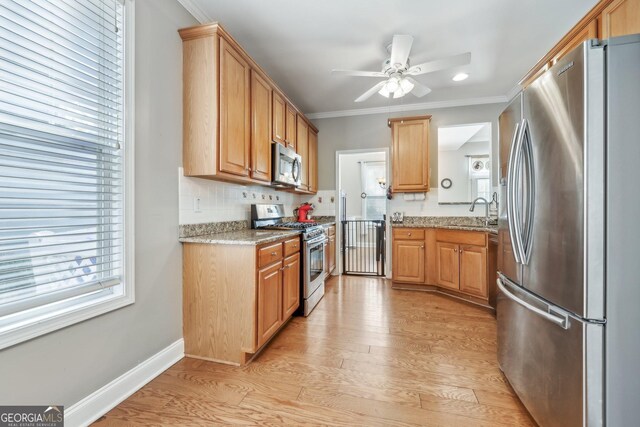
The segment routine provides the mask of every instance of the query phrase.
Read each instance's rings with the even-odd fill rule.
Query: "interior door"
[[[584,58],[584,45],[567,54],[542,77],[531,84],[524,92],[524,106],[523,147],[529,144],[530,154],[523,154],[523,164],[531,163],[530,171],[522,171],[526,181],[532,184],[530,202],[522,205],[523,210],[527,211],[523,225],[524,230],[530,221],[530,234],[524,233],[525,259],[523,266],[523,286],[532,292],[553,303],[580,316],[584,315],[584,272],[585,231],[584,198],[585,176],[584,157],[585,153],[584,86],[585,63]],[[530,212],[526,205],[535,210]]]
[[[498,238],[498,270],[511,280],[517,283],[521,283],[521,267],[515,258],[510,233],[508,214],[508,202],[507,197],[509,162],[519,127],[522,117],[522,95],[518,94],[514,99],[502,113],[499,117],[500,189],[500,194]]]

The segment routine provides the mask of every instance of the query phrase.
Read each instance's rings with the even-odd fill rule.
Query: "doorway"
[[[387,246],[387,212],[388,202],[387,197],[388,169],[388,149],[337,151],[336,156],[336,178],[338,193],[338,205],[336,220],[338,226],[338,245],[340,252],[338,259],[338,267],[341,274],[385,276],[388,271],[386,255],[388,251]]]

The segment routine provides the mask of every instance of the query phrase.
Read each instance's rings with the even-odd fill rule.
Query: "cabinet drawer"
[[[425,229],[403,228],[393,228],[393,239],[414,240],[424,240],[425,236]]]
[[[327,232],[328,236],[330,236],[335,235],[336,231],[336,226],[334,225],[332,225],[327,228]]]
[[[300,251],[300,240],[297,236],[295,239],[291,239],[284,242],[284,255],[285,257]]]
[[[277,261],[281,260],[283,257],[283,244],[280,242],[262,247],[258,249],[258,263],[259,267],[265,266]]]
[[[480,246],[486,246],[486,233],[482,232],[458,230],[446,230],[438,229],[436,236],[436,240],[440,242],[446,242],[460,244],[464,244]]]

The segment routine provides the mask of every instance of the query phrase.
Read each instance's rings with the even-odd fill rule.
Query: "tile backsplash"
[[[258,185],[242,185],[184,176],[183,168],[179,168],[179,224],[193,224],[213,222],[250,220],[250,205],[256,203],[266,203],[283,204],[287,215],[293,215],[293,210],[303,201],[301,195],[276,190],[271,188]],[[196,201],[199,197],[199,208]]]

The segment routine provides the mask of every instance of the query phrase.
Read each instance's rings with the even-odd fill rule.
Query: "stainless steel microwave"
[[[293,149],[286,147],[278,143],[274,143],[272,146],[272,153],[273,165],[272,169],[273,173],[272,180],[272,184],[277,185],[283,185],[297,187],[301,185],[301,163],[302,159],[300,155],[296,153]]]

